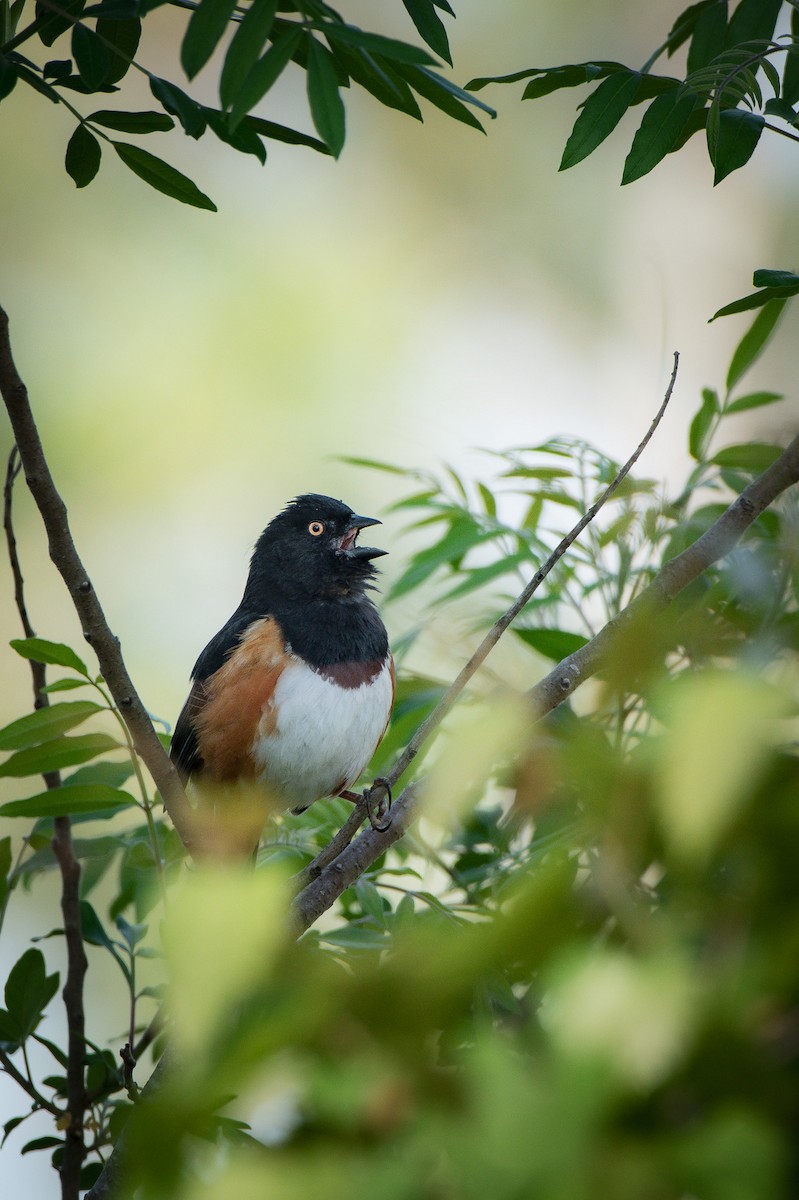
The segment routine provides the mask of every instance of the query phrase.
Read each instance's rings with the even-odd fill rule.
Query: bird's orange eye
[[[314,521],[309,524],[308,529],[312,536],[319,537],[324,531],[325,526],[322,522]]]

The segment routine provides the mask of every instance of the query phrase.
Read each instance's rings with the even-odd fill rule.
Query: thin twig
[[[640,457],[657,429],[669,403],[675,385],[680,355],[675,350],[673,369],[663,401],[647,432],[636,449],[606,489],[572,529],[561,541],[506,612],[497,620],[435,708],[421,724],[397,760],[387,778],[390,784],[395,784],[408,768],[425,742],[446,716],[460,694],[504,633],[528,603],[543,581],[581,533],[615,492]]]
[[[62,995],[67,1018],[68,1038],[66,1074],[68,1123],[65,1130],[64,1156],[59,1170],[63,1200],[77,1200],[80,1189],[80,1174],[86,1152],[84,1126],[87,1104],[84,1078],[85,1034],[84,984],[87,967],[83,941],[79,891],[81,866],[74,851],[70,816],[54,817],[53,852],[60,869],[62,880],[61,907],[67,953],[67,973]],[[20,470],[16,445],[9,456],[5,482],[3,520],[18,612],[26,637],[35,636],[25,601],[24,583],[13,524],[13,488]],[[46,691],[46,667],[29,659],[33,683],[35,708],[42,708],[50,704]],[[52,771],[44,774],[45,784],[49,791],[61,787],[60,772]]]
[[[34,1102],[37,1107],[45,1110],[58,1119],[62,1116],[61,1110],[39,1093],[33,1084],[15,1065],[6,1051],[0,1048],[0,1066],[28,1095]]]

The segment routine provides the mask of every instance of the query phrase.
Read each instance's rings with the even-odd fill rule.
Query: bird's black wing
[[[193,682],[189,695],[177,720],[170,746],[169,754],[185,784],[191,776],[202,770],[203,762],[199,750],[196,726],[196,720],[206,701],[206,682],[224,663],[238,644],[247,628],[258,618],[258,614],[248,611],[238,610],[207,645],[198,658],[191,672]]]

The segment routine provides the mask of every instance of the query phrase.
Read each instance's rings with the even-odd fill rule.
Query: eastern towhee
[[[364,771],[387,728],[394,697],[394,666],[383,621],[368,594],[377,571],[371,561],[387,552],[355,543],[360,530],[381,522],[355,514],[344,503],[322,495],[300,495],[267,525],[256,544],[242,601],[236,611],[201,653],[192,671],[193,686],[175,727],[169,753],[184,780],[224,791],[227,785],[248,783],[265,792],[274,803],[301,813],[319,798],[344,794]]]

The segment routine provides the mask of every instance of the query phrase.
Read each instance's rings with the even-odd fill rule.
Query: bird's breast
[[[263,708],[252,751],[258,780],[281,794],[290,806],[300,811],[323,796],[334,795],[351,786],[361,776],[385,730],[393,703],[393,670],[390,654],[381,660],[337,664],[315,669],[291,653],[267,704]]]

